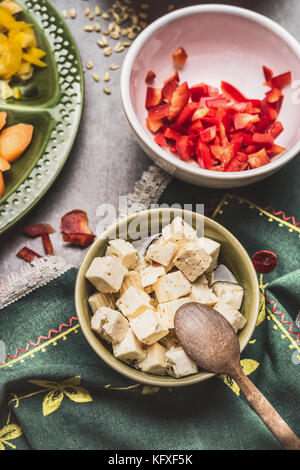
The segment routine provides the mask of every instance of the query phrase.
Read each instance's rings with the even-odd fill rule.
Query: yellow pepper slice
[[[21,66],[22,56],[22,49],[18,42],[10,41],[3,33],[0,37],[0,79],[9,79],[18,72],[19,67]]]
[[[39,67],[43,68],[47,66],[48,65],[39,59],[35,57],[32,54],[28,53],[24,53],[23,51],[22,56],[22,58],[26,61]]]

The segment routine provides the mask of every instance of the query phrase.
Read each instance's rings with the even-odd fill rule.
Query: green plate
[[[69,30],[56,10],[45,0],[17,0],[25,10],[17,17],[34,25],[39,47],[47,52],[45,59],[47,67],[43,69],[36,68],[32,78],[20,87],[23,97],[19,100],[10,99],[5,101],[0,101],[0,110],[5,110],[8,115],[8,125],[21,122],[33,124],[35,128],[31,144],[26,151],[5,175],[6,191],[0,202],[0,234],[9,228],[28,212],[39,201],[55,180],[63,166],[69,154],[78,130],[82,112],[84,89],[84,83],[81,59],[75,42]]]

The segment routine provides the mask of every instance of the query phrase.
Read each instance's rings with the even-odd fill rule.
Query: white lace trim
[[[127,203],[128,205],[126,214],[120,211],[119,217],[122,218],[126,217],[142,210],[148,209],[153,204],[157,204],[160,197],[173,177],[155,165],[151,165],[142,175],[141,179],[135,184],[134,191],[127,196],[128,200]]]
[[[38,288],[61,276],[64,273],[69,270],[72,266],[65,262],[62,258],[55,256],[45,257],[36,259],[29,265],[24,265],[19,272],[9,274],[0,285],[0,309],[4,308]]]
[[[60,257],[54,256],[36,259],[30,265],[26,265],[17,273],[10,273],[2,283],[0,280],[0,309],[1,309],[25,296],[34,290],[48,283],[52,280],[60,276],[72,267]],[[128,195],[127,210],[126,214],[120,210],[119,219],[126,217],[142,210],[148,209],[153,204],[157,204],[160,197],[172,178],[171,176],[155,165],[151,165],[148,170],[144,172],[140,180],[135,184],[134,191]]]

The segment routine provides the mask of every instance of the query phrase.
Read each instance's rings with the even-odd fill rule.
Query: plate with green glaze
[[[43,60],[47,63],[47,67],[43,69],[35,68],[32,78],[19,87],[22,97],[18,101],[12,98],[5,101],[0,101],[0,111],[7,111],[7,126],[21,122],[31,124],[35,127],[33,137],[29,147],[4,175],[6,187],[6,192],[0,200],[0,234],[4,232],[33,208],[51,186],[61,170],[70,152],[77,133],[82,113],[84,89],[84,83],[81,59],[75,42],[69,30],[58,13],[47,0],[18,0],[24,11],[18,15],[18,19],[31,23],[34,27],[39,47],[46,52],[46,56]]]

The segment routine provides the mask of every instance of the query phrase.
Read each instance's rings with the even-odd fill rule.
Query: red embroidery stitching
[[[293,331],[293,325],[290,321],[284,320],[285,313],[281,311],[277,311],[276,309],[277,303],[274,301],[269,301],[268,298],[268,294],[269,293],[265,292],[266,300],[267,303],[273,305],[272,312],[273,314],[277,315],[281,315],[281,321],[283,324],[287,324],[290,325],[288,331],[292,334],[297,335],[297,337],[296,339],[298,343],[300,339],[300,331]]]
[[[217,206],[217,205],[221,200],[221,198],[215,198],[210,200],[209,201],[209,207],[207,208],[205,208],[205,214],[209,214],[214,212],[214,211]]]
[[[264,210],[269,211],[267,210],[272,210],[273,215],[276,216],[282,216],[282,218],[284,221],[288,221],[291,220],[293,225],[297,227],[300,226],[300,222],[296,222],[294,216],[286,216],[285,212],[283,211],[277,211],[271,206],[267,206],[269,207],[264,207]]]
[[[73,321],[78,321],[78,317],[71,317],[69,323],[69,324],[62,323],[59,327],[58,330],[51,329],[48,334],[48,336],[39,336],[37,341],[36,343],[29,341],[27,344],[25,349],[19,348],[17,350],[15,355],[7,355],[4,362],[0,362],[0,364],[6,364],[8,360],[8,358],[17,358],[20,352],[26,353],[30,350],[30,346],[35,346],[33,347],[39,346],[42,339],[49,340],[50,340],[51,337],[53,333],[56,334],[60,334],[62,330],[63,327],[67,328],[71,327]]]

